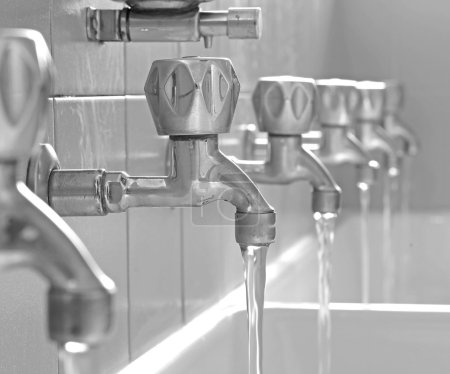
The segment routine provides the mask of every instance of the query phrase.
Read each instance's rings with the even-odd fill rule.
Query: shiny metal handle
[[[349,126],[353,123],[360,101],[360,95],[355,86],[356,82],[352,80],[332,79],[325,79],[321,80],[317,80],[316,83],[318,88],[320,101],[319,120],[321,124],[337,126]]]
[[[357,115],[358,120],[365,121],[375,121],[379,122],[382,121],[385,111],[385,105],[386,85],[384,82],[366,81],[360,81],[362,82],[357,82],[356,87],[360,94],[361,99]]]
[[[230,59],[221,58],[185,57],[180,59],[157,60],[153,62],[144,90],[159,135],[184,136],[212,135],[229,132],[232,119],[238,99],[240,85]]]
[[[0,35],[0,161],[14,161],[25,157],[29,155],[44,124],[44,118],[47,113],[48,98],[51,88],[51,79],[52,71],[50,54],[42,35],[36,31],[21,29],[2,29]]]
[[[314,79],[288,76],[276,76],[274,77],[266,77],[260,78],[255,89],[252,97],[253,105],[256,116],[258,126],[261,131],[281,135],[299,135],[309,131],[313,120],[316,115],[317,103],[317,91]]]

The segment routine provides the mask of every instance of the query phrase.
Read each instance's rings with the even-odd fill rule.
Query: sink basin
[[[333,304],[332,309],[332,374],[397,374],[401,373],[416,374],[450,373],[450,360],[448,354],[450,347],[450,308],[443,306],[397,305],[381,304],[365,309],[359,304]],[[228,307],[221,310],[208,311],[132,363],[120,374],[148,374],[152,373],[169,374],[247,374],[246,312],[239,308]],[[317,309],[314,305],[270,303],[266,305],[264,319],[264,373],[271,374],[317,373]]]

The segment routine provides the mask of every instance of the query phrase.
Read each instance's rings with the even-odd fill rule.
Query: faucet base
[[[49,144],[40,144],[38,152],[30,158],[27,169],[26,184],[28,188],[36,194],[40,199],[49,204],[49,191],[48,187],[51,173],[55,170],[60,170],[60,163],[57,155],[53,147]]]

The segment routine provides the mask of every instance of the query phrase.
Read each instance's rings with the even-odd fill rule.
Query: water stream
[[[338,215],[330,213],[323,214],[315,212],[314,216],[319,243],[318,259],[319,265],[319,290],[318,294],[319,298],[318,329],[318,340],[319,374],[329,374],[331,367],[331,318],[329,306],[330,301],[331,261],[331,251],[334,239],[335,222]]]
[[[266,279],[266,258],[268,246],[241,246],[241,250],[244,262],[245,278],[247,301],[248,323],[248,374],[262,374],[262,359],[263,355],[262,334],[265,283]]]
[[[383,301],[387,303],[392,302],[395,285],[395,258],[392,245],[392,226],[393,222],[392,217],[392,203],[391,199],[393,182],[395,183],[394,177],[385,172],[383,179],[383,271]]]
[[[360,193],[361,224],[360,230],[361,240],[361,276],[362,292],[361,299],[363,304],[368,304],[370,301],[370,256],[369,233],[368,229],[369,225],[370,194],[370,186],[366,183],[359,183],[358,186]]]
[[[66,343],[63,347],[62,345],[58,346],[58,374],[88,374],[98,372],[94,367],[94,363],[90,354],[89,356],[89,348],[86,344],[72,342]]]

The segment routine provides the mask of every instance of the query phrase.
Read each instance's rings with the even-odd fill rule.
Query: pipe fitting
[[[237,243],[247,246],[250,245],[267,245],[274,242],[276,231],[275,226],[276,216],[275,212],[261,213],[249,213],[237,212],[235,218],[235,238]]]
[[[318,188],[314,188],[312,198],[312,209],[315,214],[317,212],[322,214],[331,213],[338,214],[341,209],[341,196],[342,194],[340,189],[331,190],[327,190]]]

